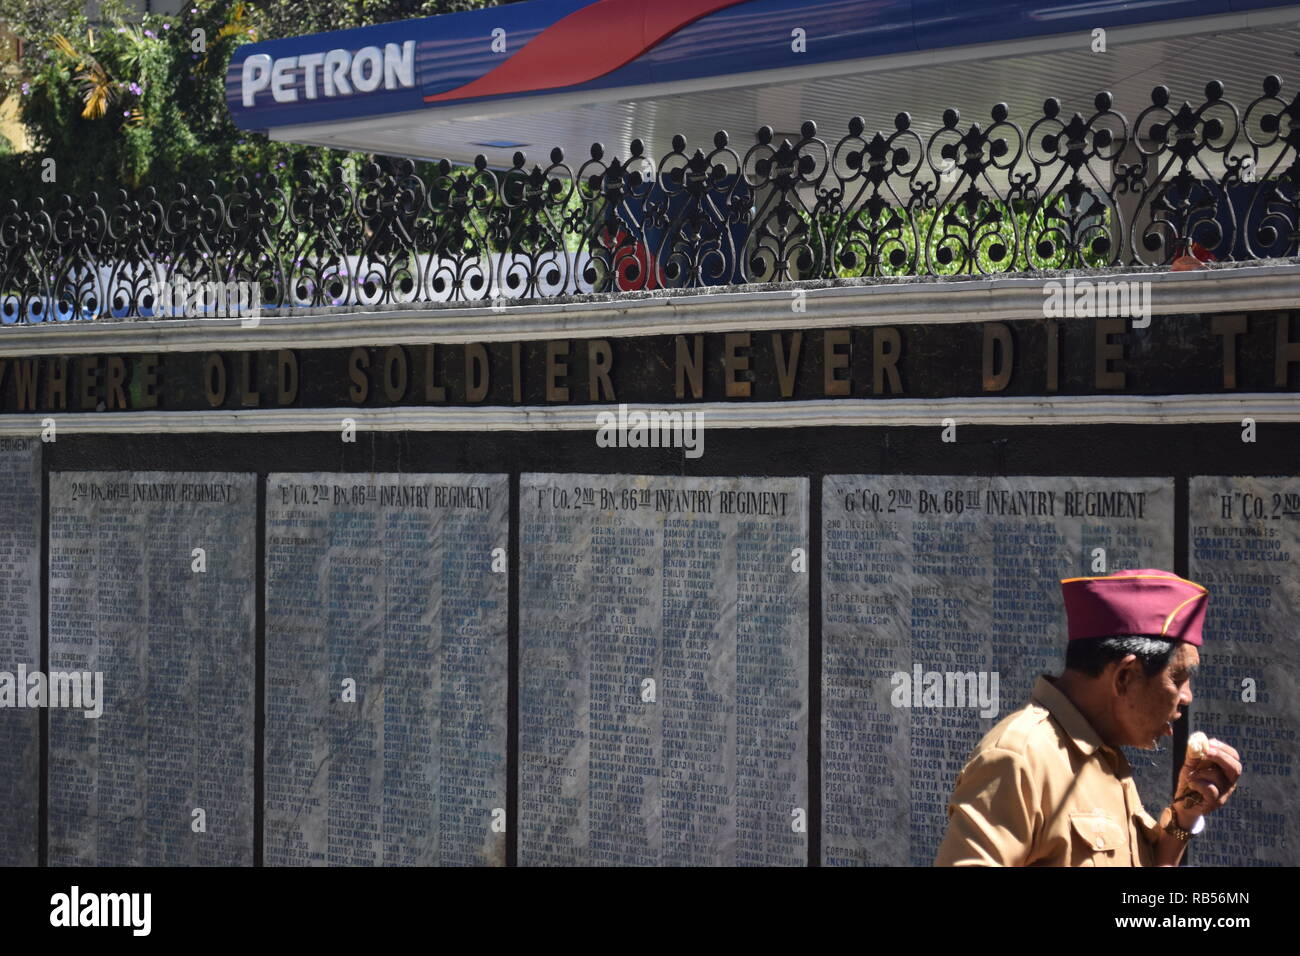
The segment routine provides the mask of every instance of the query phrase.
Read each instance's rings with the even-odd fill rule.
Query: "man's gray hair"
[[[1167,665],[1178,642],[1170,639],[1147,635],[1117,635],[1105,637],[1081,639],[1070,641],[1067,646],[1065,665],[1067,669],[1076,670],[1093,677],[1099,676],[1110,661],[1120,660],[1131,654],[1136,656],[1143,668],[1144,675],[1149,678],[1162,671]]]

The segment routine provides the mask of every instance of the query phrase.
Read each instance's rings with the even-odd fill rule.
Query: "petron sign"
[[[413,87],[415,41],[409,40],[400,44],[388,42],[382,47],[366,46],[355,52],[339,49],[273,58],[266,54],[251,54],[242,62],[240,92],[243,105],[248,108],[255,107],[259,93],[266,91],[275,103],[294,103],[300,95],[296,81],[300,76],[302,97],[309,100],[372,92],[380,88],[392,90]]]
[[[0,357],[0,412],[179,410],[409,406],[495,406],[729,401],[761,403],[846,398],[953,398],[983,396],[1185,395],[1242,392],[1294,392],[1300,379],[1300,324],[1294,311],[1157,316],[1144,328],[1123,318],[1033,320],[561,338],[521,341],[467,341],[259,350],[135,352]]]
[[[994,16],[982,4],[956,4],[941,0],[876,0],[871,4],[822,0],[533,0],[526,2],[377,25],[247,44],[234,51],[226,76],[226,99],[237,126],[256,131],[402,116],[402,122],[445,106],[558,93],[585,94],[583,102],[618,99],[629,89],[703,87],[720,77],[786,70],[849,70],[868,50],[872,56],[924,53],[938,55],[955,47],[1091,32],[1097,25],[1096,3],[1057,4],[1046,18],[1037,0],[1002,0]],[[1115,28],[1187,18],[1186,4],[1109,4],[1106,26]],[[1277,0],[1232,0],[1232,10],[1245,11],[1276,6]],[[1228,13],[1227,0],[1219,0],[1213,12]],[[816,23],[816,39],[809,43],[807,32]]]
[[[864,16],[837,0],[768,0],[761,11],[743,0],[674,0],[670,3],[641,0],[535,0],[513,5],[507,14],[492,8],[244,45],[233,54],[226,77],[226,98],[237,126],[254,130],[407,113],[456,102],[532,94],[555,89],[579,90],[687,80],[751,69],[756,30],[792,67],[859,56],[862,43],[874,40],[879,53],[911,50],[911,2],[893,0]],[[828,26],[828,40],[800,53],[787,50],[792,26],[811,17]]]

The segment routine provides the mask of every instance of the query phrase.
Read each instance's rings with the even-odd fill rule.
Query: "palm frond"
[[[231,37],[243,35],[254,41],[258,40],[258,32],[255,26],[247,22],[244,3],[240,2],[236,4],[227,20],[218,31],[214,43],[218,43]],[[210,54],[206,50],[204,55],[195,69],[201,72],[207,69]]]
[[[65,36],[60,33],[55,33],[51,38],[54,45],[63,55],[80,63],[85,59],[82,56]]]
[[[86,69],[79,73],[78,78],[85,87],[85,107],[81,115],[88,119],[99,119],[106,115],[108,107],[117,99],[118,93],[113,81],[103,66],[93,59]]]

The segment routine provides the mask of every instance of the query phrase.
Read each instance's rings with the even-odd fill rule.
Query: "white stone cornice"
[[[814,285],[732,287],[727,291],[699,290],[575,298],[493,308],[461,303],[427,307],[386,308],[380,311],[307,310],[260,319],[255,327],[245,327],[241,319],[174,319],[0,327],[0,357],[90,353],[130,353],[321,348],[629,336],[737,330],[752,331],[1042,319],[1045,282],[1063,280],[1062,276],[891,280],[868,285]],[[1285,260],[1262,265],[1247,264],[1177,273],[1165,271],[1109,272],[1076,276],[1076,280],[1151,282],[1151,314],[1155,315],[1300,309],[1300,262]],[[797,294],[802,292],[801,313],[793,310]]]
[[[1218,423],[1238,425],[1247,417],[1259,423],[1300,422],[1300,395],[1284,393],[1222,394],[1218,395],[1120,396],[1073,396],[1028,398],[858,399],[775,402],[630,405],[637,410],[689,411],[702,413],[706,430],[848,426],[938,427],[949,417],[958,425],[1088,425],[1109,423],[1151,425]],[[54,418],[59,434],[244,433],[339,432],[343,419],[353,419],[358,432],[375,431],[501,432],[518,431],[597,431],[597,413],[618,410],[611,405],[577,405],[569,406],[494,406],[284,409],[51,413],[0,416],[0,436],[39,436],[44,419]]]

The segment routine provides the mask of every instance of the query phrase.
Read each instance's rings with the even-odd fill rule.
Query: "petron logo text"
[[[364,47],[354,53],[343,49],[334,49],[324,53],[312,53],[272,59],[268,54],[252,54],[242,63],[242,105],[248,109],[255,105],[257,94],[269,89],[275,103],[290,103],[298,100],[297,77],[302,74],[304,98],[310,100],[325,97],[349,96],[356,92],[365,93],[380,89],[391,90],[414,86],[414,39],[400,44],[388,43],[381,49],[377,46]]]

